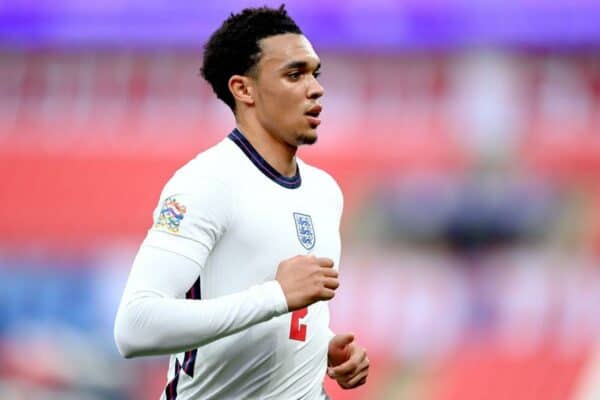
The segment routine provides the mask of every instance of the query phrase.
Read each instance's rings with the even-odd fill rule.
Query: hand
[[[365,349],[354,343],[354,335],[350,333],[333,336],[329,343],[328,354],[328,366],[327,373],[329,377],[336,380],[339,386],[345,389],[355,388],[365,383],[367,379],[370,363]]]
[[[318,301],[325,300],[329,300],[334,297],[335,291],[339,285],[338,276],[338,272],[333,269],[333,261],[328,258],[318,258],[313,255],[305,256],[299,255],[284,261],[279,264],[275,278],[281,286],[287,301],[289,311],[294,311],[305,307]]]

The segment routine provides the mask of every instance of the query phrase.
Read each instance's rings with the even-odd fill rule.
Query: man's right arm
[[[126,358],[147,355],[170,354],[195,348],[287,312],[288,308],[285,296],[280,285],[276,280],[251,287],[243,291],[214,299],[194,300],[177,298],[178,294],[186,292],[196,280],[200,270],[198,265],[190,259],[178,254],[151,246],[143,245],[137,255],[128,280],[115,321],[114,332],[115,340],[120,353]]]
[[[149,355],[170,354],[196,348],[287,312],[302,308],[315,302],[332,299],[338,286],[338,273],[333,268],[333,260],[311,256],[297,256],[281,262],[278,267],[275,280],[266,282],[236,293],[211,299],[193,300],[178,298],[178,294],[186,292],[198,278],[199,266],[192,260],[176,253],[143,244],[135,259],[115,321],[114,334],[117,346],[121,354],[126,358]]]

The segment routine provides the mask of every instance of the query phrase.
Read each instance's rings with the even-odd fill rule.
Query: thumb
[[[331,341],[331,344],[336,347],[343,348],[345,347],[354,341],[354,334],[352,333],[347,333],[345,334],[340,334],[333,337]]]

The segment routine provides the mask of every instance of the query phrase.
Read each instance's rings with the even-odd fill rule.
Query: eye
[[[315,71],[313,74],[314,77],[317,78],[321,76],[321,71]]]
[[[290,72],[286,75],[292,80],[297,80],[301,77],[301,73],[298,71],[293,71],[291,72]]]

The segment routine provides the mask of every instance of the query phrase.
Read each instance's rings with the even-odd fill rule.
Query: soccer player
[[[135,258],[115,321],[115,338],[118,349],[126,357],[171,354],[167,385],[161,399],[326,399],[323,383],[325,372],[343,388],[355,388],[366,381],[370,364],[365,349],[355,343],[353,334],[334,335],[329,328],[328,300],[332,299],[339,284],[337,268],[340,256],[339,224],[343,205],[342,193],[334,180],[326,173],[301,161],[295,154],[299,145],[316,143],[323,89],[317,80],[321,63],[310,42],[283,8],[252,8],[230,16],[210,38],[205,47],[202,73],[218,97],[232,109],[237,127],[223,140],[180,168],[165,186],[154,214],[154,222]]]

